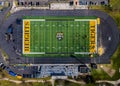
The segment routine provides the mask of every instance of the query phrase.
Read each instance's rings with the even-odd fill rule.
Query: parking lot
[[[34,0],[18,0],[18,6],[44,6],[49,5],[49,0],[39,0],[41,1],[37,0],[32,1]]]

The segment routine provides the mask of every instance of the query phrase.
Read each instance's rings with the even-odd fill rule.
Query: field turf
[[[89,21],[92,19],[96,19],[96,17],[92,17],[86,18],[88,17],[46,17],[42,18],[26,17],[22,20],[25,20],[26,19],[30,21],[30,52],[25,55],[30,56],[54,56],[66,56],[78,54],[77,55],[80,53],[80,54],[89,53],[90,47],[89,48],[90,38],[90,28]]]

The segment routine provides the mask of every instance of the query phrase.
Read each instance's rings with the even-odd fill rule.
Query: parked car
[[[2,9],[0,11],[1,12],[4,10]]]
[[[0,67],[3,67],[5,65],[2,63],[0,63]]]
[[[0,67],[3,69],[7,68],[6,67],[3,63],[0,63]]]
[[[0,63],[0,64],[1,69],[4,65],[3,63]]]
[[[16,20],[16,24],[20,25],[22,23],[22,19],[17,18]]]
[[[0,62],[0,66],[5,64],[1,63]]]
[[[9,74],[12,76],[16,77],[18,75],[12,71],[9,71]]]
[[[7,69],[5,70],[9,72],[10,70],[10,68],[9,67],[4,68]]]
[[[91,68],[96,69],[97,69],[97,64],[93,63],[89,64],[91,65]]]
[[[16,77],[19,79],[22,79],[23,78],[22,75],[18,74],[17,75]]]
[[[7,66],[3,66],[2,69],[5,69],[6,67]]]

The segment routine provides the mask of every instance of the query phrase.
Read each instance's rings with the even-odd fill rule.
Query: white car
[[[3,63],[0,63],[0,64],[1,69],[4,65]]]
[[[0,66],[5,64],[1,63],[0,62]]]
[[[111,41],[111,37],[109,35],[108,40]]]

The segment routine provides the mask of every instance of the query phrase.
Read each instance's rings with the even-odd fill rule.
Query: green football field
[[[63,56],[76,55],[80,55],[89,54],[90,48],[89,44],[90,42],[90,24],[90,20],[94,20],[97,18],[95,17],[76,17],[41,17],[37,18],[31,17],[26,17],[22,20],[29,20],[30,22],[30,51],[26,55],[37,56],[57,56],[61,55]],[[25,56],[25,52],[24,54]]]

